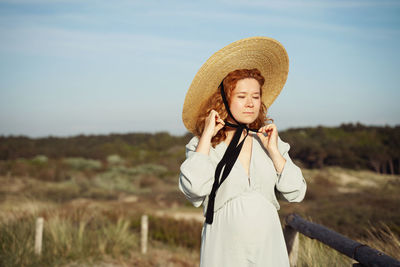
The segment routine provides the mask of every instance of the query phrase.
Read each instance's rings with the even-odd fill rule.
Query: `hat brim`
[[[218,88],[219,85],[229,72],[239,69],[250,69],[257,68],[265,78],[265,82],[262,88],[262,101],[268,108],[280,93],[287,79],[289,66],[289,61],[287,53],[284,47],[277,41],[271,38],[265,37],[251,37],[236,41],[226,46],[215,53],[204,63],[195,76],[186,95],[183,107],[182,117],[184,125],[190,132],[194,133],[196,123],[203,101],[207,100]]]

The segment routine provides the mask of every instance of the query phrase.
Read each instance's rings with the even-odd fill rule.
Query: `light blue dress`
[[[219,188],[216,195],[214,210],[214,220],[211,225],[204,223],[201,236],[200,267],[214,267],[272,266],[270,267],[289,266],[289,261],[281,225],[277,211],[280,207],[275,194],[275,187],[280,197],[291,202],[299,202],[303,200],[307,186],[305,180],[299,167],[294,164],[290,158],[288,153],[290,146],[278,137],[278,149],[286,161],[282,172],[278,176],[272,161],[257,135],[250,136],[246,138],[253,138],[253,142],[250,163],[249,176],[238,158],[229,175]],[[199,141],[198,137],[193,137],[186,146],[186,160],[182,163],[179,181],[179,188],[196,208],[203,204],[203,211],[205,216],[209,196],[214,180],[215,168],[228,148],[224,141],[213,148],[211,146],[209,156],[195,151]]]

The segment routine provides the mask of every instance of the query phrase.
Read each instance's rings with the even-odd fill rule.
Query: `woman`
[[[288,201],[299,202],[303,199],[306,191],[306,183],[299,168],[293,163],[288,154],[290,146],[279,138],[277,128],[273,123],[265,125],[267,109],[278,95],[285,83],[288,71],[288,61],[286,51],[280,43],[268,37],[253,37],[234,42],[215,53],[202,67],[196,75],[186,96],[183,111],[183,121],[188,130],[195,134],[186,147],[186,160],[182,163],[179,184],[179,188],[196,208],[203,204],[206,218],[202,232],[202,238],[200,266],[290,266],[282,230],[277,211],[280,207],[275,194],[275,191]]]

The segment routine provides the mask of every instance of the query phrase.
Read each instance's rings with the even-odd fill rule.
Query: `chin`
[[[257,118],[252,119],[246,118],[245,119],[239,120],[238,121],[243,124],[249,124],[253,123],[256,119]]]

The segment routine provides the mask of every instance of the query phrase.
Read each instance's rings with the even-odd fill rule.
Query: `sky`
[[[269,36],[281,42],[288,52],[290,64],[286,86],[267,112],[280,130],[299,127],[338,126],[342,123],[362,123],[368,125],[400,125],[400,78],[398,65],[400,61],[400,1],[369,0],[251,1],[236,0],[222,1],[172,1],[44,0],[0,0],[0,136],[21,135],[32,137],[61,136],[138,132],[155,132],[166,131],[175,135],[187,133],[181,118],[185,95],[196,72],[213,53],[232,42],[250,36]]]

